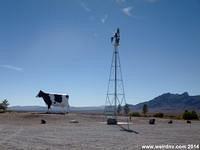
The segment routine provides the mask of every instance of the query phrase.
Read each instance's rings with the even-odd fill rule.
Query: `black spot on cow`
[[[62,101],[62,95],[55,94],[54,97],[55,95],[55,102],[61,103]]]
[[[52,104],[52,100],[51,102],[49,94],[44,94],[43,98],[45,102],[48,106],[48,108],[49,110]]]

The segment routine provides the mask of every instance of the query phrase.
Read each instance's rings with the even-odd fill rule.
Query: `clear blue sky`
[[[169,92],[176,93],[182,93],[187,90],[191,95],[200,94],[200,0],[0,0],[0,100],[7,98],[11,105],[44,105],[43,101],[35,97],[40,89],[48,92],[57,93],[66,93],[70,95],[70,104],[74,106],[96,106],[105,104],[108,79],[112,53],[113,48],[110,42],[110,38],[118,26],[121,31],[121,37],[120,54],[127,102],[133,104],[151,99],[163,93]]]

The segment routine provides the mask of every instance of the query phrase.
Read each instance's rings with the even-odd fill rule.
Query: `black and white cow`
[[[64,111],[64,108],[67,108],[67,114],[69,111],[69,105],[68,98],[69,100],[69,95],[56,94],[52,94],[46,93],[41,90],[40,90],[37,96],[35,97],[42,97],[44,101],[48,107],[48,112],[49,110],[51,107],[51,106],[55,106],[62,107]]]

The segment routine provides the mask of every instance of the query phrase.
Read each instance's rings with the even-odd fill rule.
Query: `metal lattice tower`
[[[122,76],[121,66],[120,61],[119,52],[118,50],[120,42],[120,31],[118,27],[117,31],[111,39],[111,43],[112,43],[114,48],[113,52],[112,61],[111,65],[109,78],[107,90],[106,100],[104,114],[109,118],[115,119],[116,123],[117,121],[117,113],[118,107],[123,106],[126,104],[125,94],[124,90],[124,86]]]

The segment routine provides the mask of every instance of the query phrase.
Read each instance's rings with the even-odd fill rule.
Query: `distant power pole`
[[[118,49],[120,44],[120,32],[119,28],[118,28],[115,34],[111,38],[111,43],[112,43],[114,48],[113,53],[109,79],[107,90],[106,101],[104,113],[107,117],[108,120],[107,121],[108,124],[117,124],[117,112],[118,106],[122,106],[126,104],[125,94],[124,90],[124,86],[122,76],[121,66],[120,61],[119,53]]]

